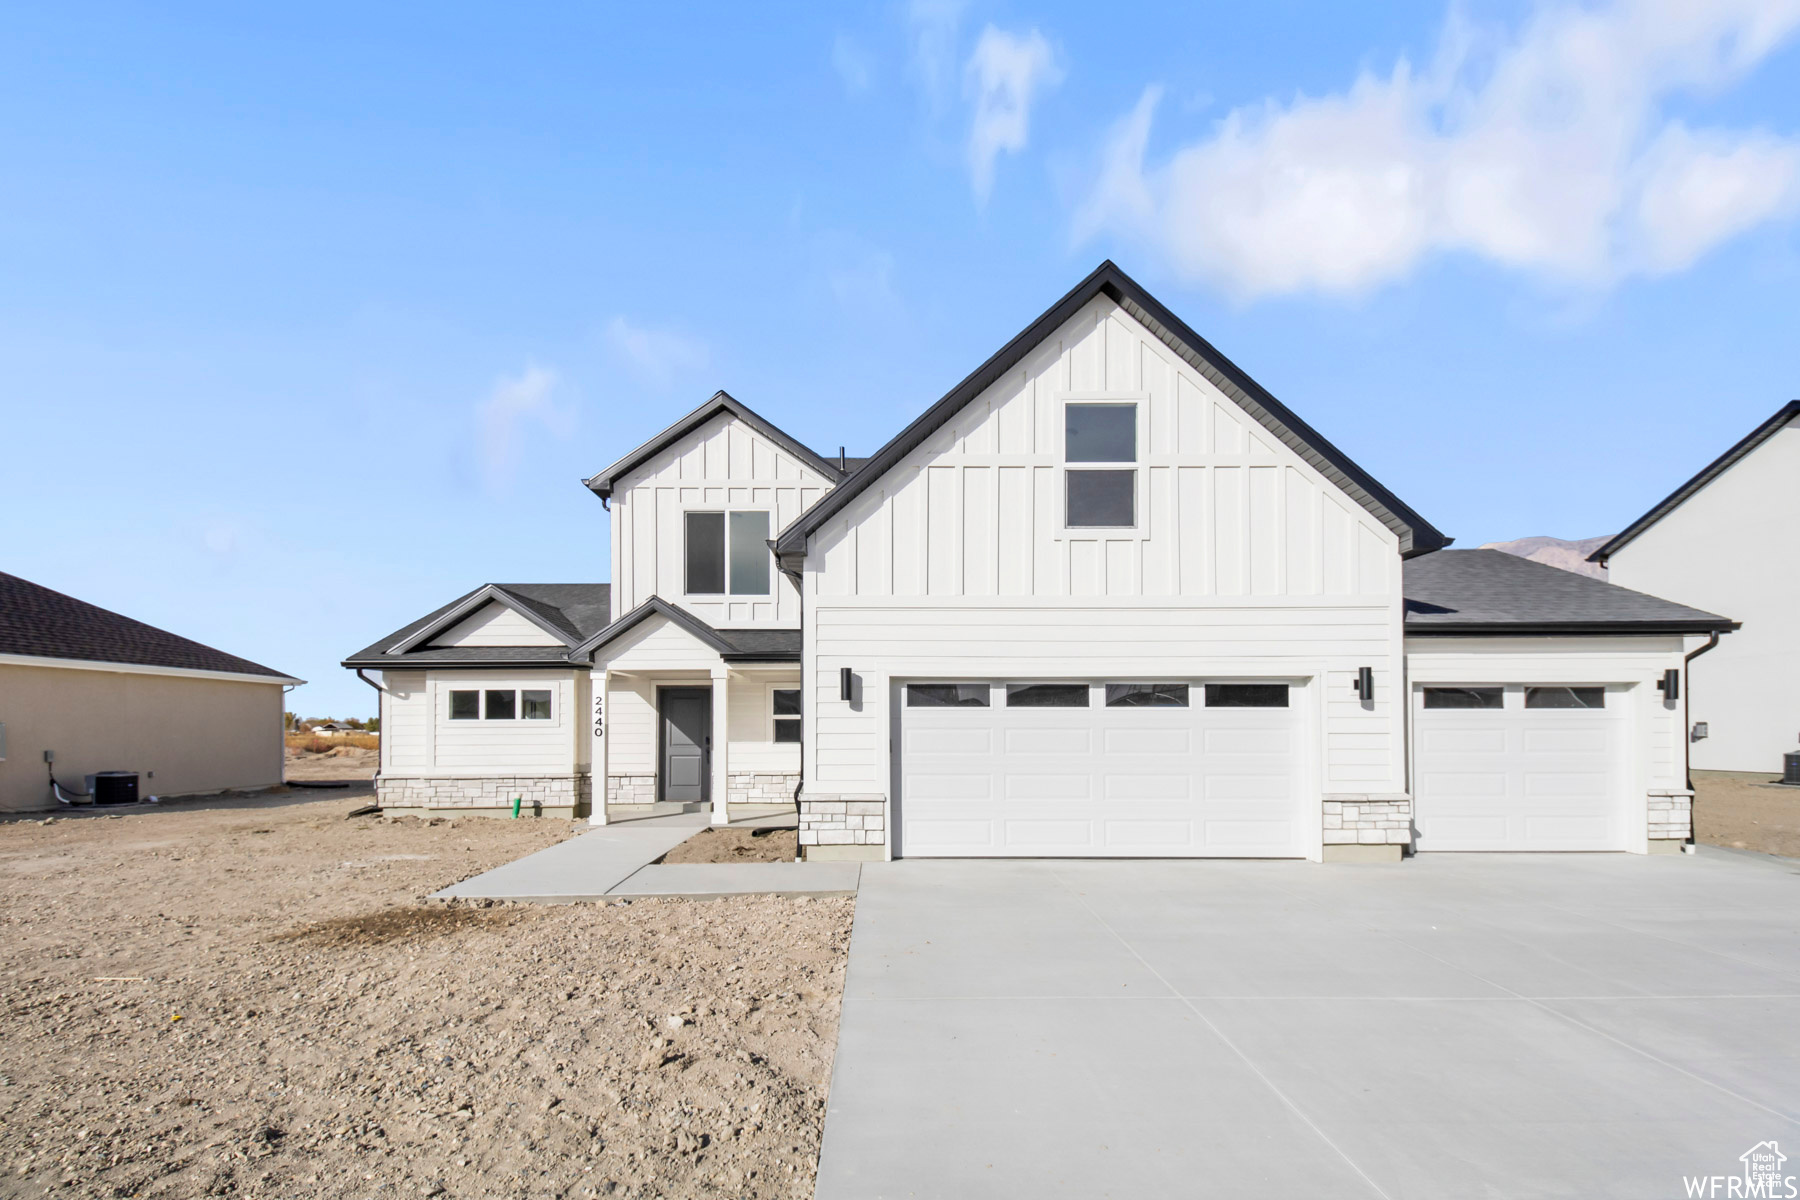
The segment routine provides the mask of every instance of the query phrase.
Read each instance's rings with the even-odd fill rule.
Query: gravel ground
[[[1694,818],[1696,840],[1704,843],[1791,857],[1800,857],[1800,789],[1769,785],[1780,776],[1776,773],[1717,772],[1693,770],[1692,775],[1696,791]]]
[[[297,793],[0,825],[0,1012],[0,1195],[322,1197],[811,1196],[852,910],[851,901],[760,898],[549,907],[422,904],[423,895],[577,832],[566,822],[344,818],[368,793]]]

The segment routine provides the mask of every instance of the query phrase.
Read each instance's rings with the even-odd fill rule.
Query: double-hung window
[[[726,595],[767,596],[770,592],[771,556],[767,543],[770,536],[770,514],[765,510],[729,510],[725,511],[690,511],[685,514],[685,588],[688,595]]]
[[[798,743],[802,741],[801,689],[773,688],[771,692],[772,740],[777,743]]]
[[[1138,439],[1136,402],[1069,402],[1064,404],[1065,428],[1065,525],[1070,528],[1131,528],[1136,526]]]

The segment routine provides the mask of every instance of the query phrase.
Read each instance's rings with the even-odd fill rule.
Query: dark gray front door
[[[662,800],[675,802],[704,802],[710,795],[711,692],[709,688],[667,688],[660,691],[662,760],[660,776]]]

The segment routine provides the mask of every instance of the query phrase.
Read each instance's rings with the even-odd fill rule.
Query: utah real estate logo
[[[1743,1167],[1742,1175],[1722,1176],[1683,1177],[1686,1194],[1692,1200],[1739,1200],[1793,1200],[1800,1197],[1800,1179],[1782,1173],[1786,1158],[1775,1141],[1761,1141],[1739,1157]]]

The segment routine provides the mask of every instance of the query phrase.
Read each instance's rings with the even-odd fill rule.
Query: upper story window
[[[771,556],[767,544],[770,534],[770,514],[765,510],[691,511],[685,514],[685,544],[686,594],[768,596],[771,582]]]
[[[1072,402],[1065,404],[1065,526],[1072,528],[1130,528],[1136,525],[1137,404],[1128,402]]]

